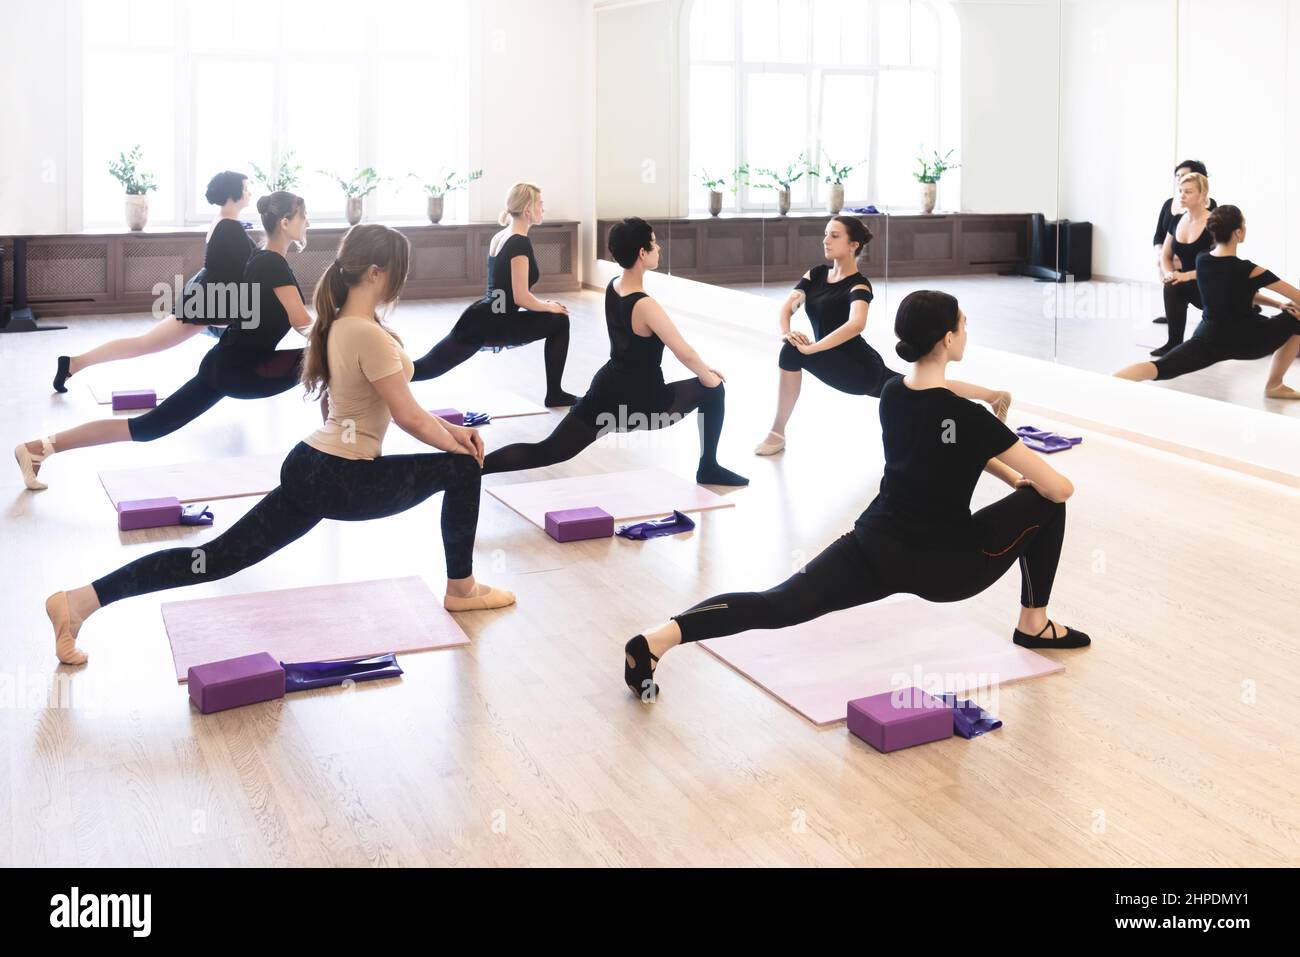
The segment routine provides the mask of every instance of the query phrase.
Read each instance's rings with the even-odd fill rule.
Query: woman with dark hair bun
[[[799,397],[804,369],[841,393],[879,397],[885,384],[900,374],[888,368],[879,354],[862,338],[874,293],[870,282],[857,265],[873,235],[860,218],[840,214],[828,220],[822,245],[828,262],[809,269],[784,302],[779,315],[782,346],[778,360],[780,375],[777,409],[771,431],[755,449],[755,455],[771,455],[784,451],[786,426]],[[1010,394],[953,383],[960,395],[989,402],[1003,419],[1011,400]],[[802,305],[813,328],[816,340],[790,328],[793,313]]]
[[[1273,272],[1237,256],[1238,245],[1246,238],[1246,220],[1238,207],[1224,204],[1208,214],[1204,231],[1213,238],[1213,248],[1196,256],[1195,277],[1204,306],[1202,319],[1192,338],[1173,348],[1154,362],[1137,362],[1114,374],[1129,381],[1168,380],[1229,360],[1253,360],[1273,356],[1265,386],[1266,398],[1288,400],[1300,399],[1300,392],[1285,384],[1283,377],[1300,353],[1300,289],[1279,279]],[[1254,310],[1256,305],[1282,309],[1280,313],[1266,317]],[[1283,304],[1262,293],[1266,288],[1287,298]]]
[[[748,484],[748,479],[721,466],[716,457],[725,415],[725,379],[686,341],[661,305],[644,291],[644,274],[658,267],[660,248],[651,226],[643,219],[633,216],[613,225],[609,232],[608,247],[624,272],[608,284],[605,296],[605,315],[610,345],[610,360],[596,372],[587,391],[547,438],[537,443],[516,443],[494,451],[485,457],[484,474],[539,468],[571,459],[606,434],[669,427],[696,411],[700,449],[696,478],[698,484],[737,487]],[[666,347],[696,376],[668,383],[664,379],[661,361]]]
[[[247,234],[238,218],[251,199],[246,175],[237,172],[224,171],[215,175],[209,183],[205,195],[208,202],[219,208],[219,213],[209,230],[206,242],[204,266],[186,285],[186,298],[207,283],[237,284],[241,281],[244,265],[257,246]],[[67,393],[66,380],[89,366],[166,351],[205,330],[208,320],[204,318],[186,318],[179,304],[175,304],[180,315],[168,315],[144,335],[113,340],[77,356],[59,356],[53,387],[56,392]]]
[[[1061,551],[1065,527],[1065,502],[1074,491],[1069,480],[1027,447],[987,409],[957,394],[946,376],[947,364],[962,359],[967,338],[966,319],[955,298],[942,292],[920,291],[909,294],[899,306],[895,326],[898,355],[916,363],[911,375],[890,377],[881,390],[879,409],[886,463],[879,493],[851,530],[784,582],[764,592],[728,593],[710,597],[625,644],[624,683],[646,702],[658,694],[653,672],[662,656],[676,645],[758,629],[785,628],[840,610],[906,592],[934,602],[961,601],[983,592],[1018,562],[1021,573],[1020,610],[1012,641],[1027,648],[1077,648],[1090,644],[1088,635],[1048,619],[1047,609]],[[1015,491],[972,515],[969,502],[981,472],[988,471]]]

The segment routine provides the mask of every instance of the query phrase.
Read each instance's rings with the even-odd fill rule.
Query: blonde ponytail
[[[514,185],[508,193],[505,202],[505,207],[498,219],[499,225],[506,226],[512,217],[518,217],[534,205],[541,195],[541,188],[531,183],[520,182]]]
[[[302,367],[301,381],[311,398],[318,398],[329,384],[328,339],[331,328],[351,288],[358,283],[372,264],[387,272],[387,284],[381,300],[391,309],[399,298],[409,270],[410,242],[401,232],[379,224],[361,224],[351,228],[342,238],[335,258],[322,275],[315,288],[313,302],[317,317],[311,331]],[[400,344],[400,338],[385,326],[385,330]]]

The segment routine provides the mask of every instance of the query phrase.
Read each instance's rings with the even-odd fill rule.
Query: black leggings
[[[1157,370],[1156,380],[1169,380],[1229,360],[1254,360],[1271,355],[1300,333],[1300,319],[1286,312],[1267,317],[1251,315],[1229,324],[1226,329],[1220,331],[1204,319],[1191,338],[1153,362]]]
[[[1163,289],[1163,297],[1168,326],[1168,344],[1176,345],[1184,342],[1187,320],[1187,312],[1189,305],[1194,305],[1199,309],[1203,309],[1198,283],[1193,280],[1188,282],[1164,284]]]
[[[469,455],[438,453],[384,456],[371,460],[348,460],[299,443],[283,461],[280,484],[228,530],[199,548],[184,547],[164,550],[142,557],[95,581],[93,586],[103,606],[128,597],[225,578],[259,562],[306,534],[322,520],[361,521],[390,516],[410,509],[440,491],[446,492],[442,504],[441,527],[448,579],[459,579],[471,576],[480,494],[480,472],[476,461]]]
[[[197,418],[224,398],[249,399],[267,398],[289,391],[299,383],[304,349],[282,350],[265,353],[214,346],[204,357],[195,376],[148,413],[127,420],[132,442],[148,442],[170,434]]]
[[[832,349],[809,355],[804,354],[787,342],[781,349],[778,360],[779,367],[785,371],[806,370],[831,387],[841,392],[854,395],[869,395],[878,398],[884,386],[890,379],[902,375],[887,367],[879,354],[860,337],[848,341]]]
[[[423,381],[438,377],[467,360],[485,346],[514,346],[545,339],[544,355],[547,395],[555,398],[563,394],[562,377],[567,358],[569,339],[569,317],[564,314],[520,310],[507,315],[493,313],[490,304],[480,301],[467,308],[452,330],[425,355],[414,363],[413,381]]]
[[[1027,608],[1045,607],[1049,601],[1064,536],[1065,506],[1042,497],[1026,486],[974,514],[981,541],[969,547],[923,548],[860,525],[841,537],[790,578],[768,591],[720,594],[705,600],[673,618],[681,628],[683,643],[730,635],[752,629],[784,628],[817,618],[830,612],[872,602],[896,593],[909,593],[934,602],[962,601],[986,590],[1018,560],[1021,568],[1021,605]]]
[[[669,382],[664,388],[671,391],[671,399],[659,408],[649,409],[638,403],[603,402],[599,410],[594,409],[590,394],[571,410],[547,438],[537,443],[508,445],[485,456],[483,474],[489,474],[539,468],[569,460],[598,440],[603,435],[669,427],[694,410],[699,411],[700,467],[714,466],[725,413],[725,384],[712,388],[704,387],[698,378]]]

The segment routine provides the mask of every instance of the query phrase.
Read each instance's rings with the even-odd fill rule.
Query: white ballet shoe
[[[68,601],[67,593],[60,591],[48,597],[45,605],[46,611],[54,629],[56,642],[56,654],[61,663],[72,665],[80,665],[88,662],[88,656],[77,647],[76,640],[82,621],[74,619]]]
[[[511,592],[479,583],[473,596],[459,597],[448,594],[444,599],[444,608],[449,611],[456,612],[501,608],[514,604],[516,600],[515,595]]]
[[[42,448],[41,453],[33,454],[27,448],[25,443],[20,443],[15,449],[15,458],[19,465],[26,487],[31,490],[44,490],[49,487],[37,477],[37,467],[47,458],[55,452],[49,438],[41,438]]]
[[[782,434],[772,431],[768,436],[777,436],[777,441],[772,441],[767,438],[754,449],[755,454],[761,456],[768,456],[776,454],[785,449],[785,438]]]
[[[1284,384],[1275,388],[1266,390],[1265,396],[1272,399],[1300,399],[1300,392]]]

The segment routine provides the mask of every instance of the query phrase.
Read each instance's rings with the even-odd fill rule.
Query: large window
[[[728,177],[737,165],[782,170],[803,154],[825,167],[826,158],[855,168],[844,184],[847,205],[873,203],[882,208],[915,207],[918,191],[912,175],[919,153],[956,146],[945,120],[955,112],[956,48],[956,19],[951,10],[929,0],[694,0],[690,15],[690,205],[693,212],[707,208],[708,196],[699,173]],[[828,200],[826,183],[806,176],[795,184],[791,198],[794,209],[820,207]],[[753,184],[730,198],[733,208],[752,210],[775,206],[775,191]]]
[[[362,7],[335,0],[84,0],[85,61],[83,115],[84,222],[89,227],[122,224],[122,191],[106,170],[110,159],[138,142],[160,188],[150,198],[151,224],[206,223],[213,214],[203,195],[210,176],[226,168],[253,175],[252,164],[267,172],[290,151],[303,176],[297,188],[315,221],[343,219],[345,202],[341,188],[321,170],[347,175],[372,165],[386,180],[368,202],[369,215],[383,219],[415,219],[425,215],[425,196],[411,173],[430,180],[444,167],[464,173],[468,163],[468,121],[464,93],[472,5],[454,0],[371,0]],[[448,198],[446,220],[465,219],[468,206],[463,189]],[[255,196],[266,190],[251,182]]]

